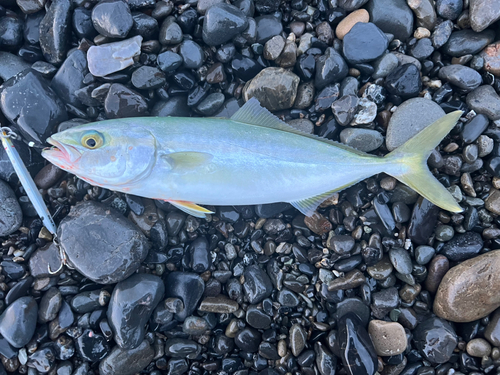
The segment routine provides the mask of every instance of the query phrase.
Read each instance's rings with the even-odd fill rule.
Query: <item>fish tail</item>
[[[450,212],[462,212],[463,210],[456,201],[451,194],[433,175],[428,168],[427,164],[427,160],[431,153],[440,143],[445,136],[451,131],[462,114],[462,111],[454,111],[438,120],[410,139],[405,143],[384,157],[388,162],[387,173],[413,189],[432,203]]]

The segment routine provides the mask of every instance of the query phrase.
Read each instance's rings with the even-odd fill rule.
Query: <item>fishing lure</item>
[[[47,207],[45,204],[43,199],[31,176],[14,146],[11,139],[17,139],[17,134],[7,127],[1,127],[1,135],[0,135],[3,147],[4,148],[21,183],[26,193],[47,230],[54,235],[56,235],[57,228]]]

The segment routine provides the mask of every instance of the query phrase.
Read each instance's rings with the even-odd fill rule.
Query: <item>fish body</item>
[[[385,172],[407,183],[436,204],[455,212],[462,210],[445,188],[434,178],[425,165],[426,158],[459,119],[460,113],[446,116],[426,135],[425,130],[386,157],[379,157],[361,152],[344,145],[301,132],[290,127],[259,105],[257,100],[251,99],[230,119],[208,118],[130,118],[104,121],[71,128],[48,139],[55,148],[44,150],[42,155],[51,162],[93,184],[113,190],[150,198],[166,200],[194,216],[203,217],[208,211],[197,205],[244,205],[289,202],[306,215],[311,215],[320,203],[334,193],[378,173]],[[412,151],[407,149],[415,146],[420,148]]]

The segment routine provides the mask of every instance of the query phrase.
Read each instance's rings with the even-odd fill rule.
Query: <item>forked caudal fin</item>
[[[401,146],[387,155],[385,157],[390,164],[387,173],[410,187],[432,203],[446,210],[453,212],[462,212],[463,210],[456,201],[448,190],[436,179],[427,167],[427,160],[431,153],[440,143],[445,136],[452,130],[462,113],[462,111],[454,111],[438,120],[413,137]],[[400,165],[399,169],[396,165]]]

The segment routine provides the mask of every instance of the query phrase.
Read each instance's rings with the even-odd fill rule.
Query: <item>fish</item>
[[[213,212],[202,206],[235,206],[288,202],[306,216],[311,216],[320,204],[334,194],[373,175],[385,173],[407,185],[432,203],[449,212],[462,212],[463,210],[447,189],[436,179],[427,166],[428,157],[455,125],[463,112],[456,111],[444,116],[424,129],[398,148],[382,157],[362,152],[343,144],[294,129],[260,105],[257,99],[251,98],[230,118],[139,117],[107,120],[77,126],[51,136],[46,141],[53,146],[43,150],[42,156],[50,162],[91,184],[115,191],[169,202],[181,210],[196,217],[204,218]]]

